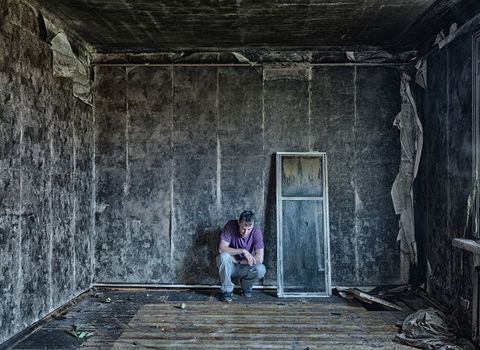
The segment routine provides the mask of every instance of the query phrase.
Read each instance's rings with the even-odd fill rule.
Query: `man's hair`
[[[245,210],[240,214],[239,221],[241,223],[250,224],[254,222],[255,218],[255,216],[253,212],[249,210]]]

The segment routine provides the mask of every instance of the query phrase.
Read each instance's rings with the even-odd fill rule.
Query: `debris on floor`
[[[377,297],[369,294],[358,289],[354,288],[351,288],[347,291],[351,294],[356,298],[360,300],[369,304],[375,303],[378,304],[384,308],[388,310],[392,310],[403,311],[405,310],[400,306]]]
[[[442,350],[474,350],[475,348],[470,342],[465,339],[458,339],[456,335],[458,328],[458,324],[454,317],[445,315],[442,311],[431,308],[419,310],[405,318],[401,325],[401,333],[396,335],[394,340],[399,343],[423,349]]]
[[[76,325],[72,325],[72,328],[73,329],[65,331],[69,334],[78,339],[85,339],[94,335],[95,335],[95,332],[84,331],[80,329],[80,327]]]
[[[379,306],[387,310],[404,311],[404,308],[392,302],[383,299],[361,290],[357,288],[336,288],[339,295],[348,300],[355,299],[367,304],[374,304]]]
[[[96,292],[92,294],[95,298],[99,299],[100,302],[107,303],[111,303],[112,301],[113,300],[109,297],[105,297],[103,292]]]

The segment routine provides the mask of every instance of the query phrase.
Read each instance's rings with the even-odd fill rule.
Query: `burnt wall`
[[[400,161],[399,133],[392,123],[400,108],[400,72],[392,67],[321,66],[265,67],[187,66],[117,66],[96,66],[95,72],[96,166],[97,189],[96,218],[96,282],[188,284],[219,284],[214,262],[220,229],[228,219],[236,218],[243,209],[250,208],[256,212],[259,224],[265,229],[267,274],[264,284],[276,284],[275,151],[327,151],[329,171],[330,230],[333,285],[373,285],[399,282],[400,276],[397,244],[398,220],[394,213],[390,192]]]
[[[70,80],[53,78],[49,45],[40,39],[38,15],[32,8],[19,1],[8,0],[0,2],[0,269],[0,343],[63,304],[90,286],[92,280],[93,262],[91,251],[93,235],[93,114],[91,108],[74,98]]]
[[[426,258],[426,273],[429,292],[444,302],[450,304],[455,304],[462,298],[472,301],[472,275],[473,258],[471,254],[452,247],[452,238],[464,237],[467,211],[467,198],[472,189],[472,46],[471,33],[464,33],[440,50],[436,50],[427,57],[427,88],[423,95],[423,108],[424,146],[418,180],[416,198],[416,225]],[[467,238],[471,238],[471,231],[467,229]],[[462,314],[466,317],[472,314],[469,311]]]

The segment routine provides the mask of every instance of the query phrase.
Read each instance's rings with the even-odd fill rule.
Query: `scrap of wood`
[[[345,299],[347,300],[351,300],[355,298],[352,295],[348,294],[348,288],[342,287],[336,287],[335,289],[339,295],[340,296]]]
[[[403,285],[402,285],[389,289],[380,291],[378,294],[378,295],[395,294],[400,293],[411,290],[411,286],[407,284]]]
[[[404,311],[404,309],[398,305],[395,304],[384,300],[380,298],[373,296],[358,289],[354,288],[347,289],[349,290],[347,291],[351,294],[356,297],[356,298],[369,304],[376,303],[381,305],[386,308],[391,310]]]

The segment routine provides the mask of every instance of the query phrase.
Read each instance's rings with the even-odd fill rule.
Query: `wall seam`
[[[309,151],[313,151],[312,146],[312,132],[311,113],[311,108],[312,92],[311,88],[312,74],[312,68],[311,66],[307,68],[308,78],[308,149]]]
[[[73,111],[73,115],[74,119],[72,122],[72,167],[71,182],[73,198],[72,209],[72,220],[70,225],[71,235],[72,262],[73,263],[72,270],[73,290],[71,295],[73,295],[76,288],[76,248],[75,244],[76,218],[77,191],[76,180],[76,155],[75,124],[75,119],[77,110],[74,106]]]
[[[124,187],[123,210],[125,230],[125,240],[126,246],[130,246],[131,239],[130,234],[129,219],[127,213],[127,202],[129,194],[130,176],[129,151],[129,122],[130,118],[129,113],[129,80],[128,78],[129,68],[125,67],[125,87],[126,91],[125,98],[125,183]],[[124,269],[125,277],[128,275],[127,270],[127,254],[125,249],[122,249],[122,262],[124,265]]]
[[[447,226],[447,237],[450,237],[452,235],[451,228],[451,179],[452,170],[451,172],[450,153],[450,104],[451,100],[450,91],[450,80],[451,70],[450,53],[449,51],[450,45],[446,45],[445,48],[446,53],[447,69],[446,75],[447,97],[447,116],[446,120],[447,124],[446,130],[447,138]],[[454,262],[454,255],[451,251],[450,268],[450,273],[455,271]],[[452,279],[450,277],[449,282],[451,288]],[[447,243],[450,244],[450,242]]]
[[[262,88],[261,105],[262,111],[261,109],[262,116],[261,114],[262,121],[261,125],[262,133],[262,155],[267,160],[267,165],[268,163],[269,156],[265,154],[265,68],[262,64],[261,69]],[[267,203],[268,195],[266,191],[266,183],[269,179],[266,179],[268,167],[269,166],[264,164],[262,172],[262,189],[263,193],[262,198],[262,204],[263,214],[262,212],[263,220],[263,224],[265,225],[267,219],[266,215],[267,211],[265,207],[265,203]]]
[[[90,261],[91,266],[90,277],[91,284],[93,284],[95,280],[95,272],[96,266],[95,249],[97,240],[96,231],[96,204],[97,206],[96,189],[97,185],[96,183],[97,179],[96,172],[96,144],[97,140],[96,127],[96,109],[92,107],[92,130],[93,134],[92,167],[92,180],[91,203],[91,225],[92,233],[90,250],[91,254]],[[95,94],[94,96],[94,102],[95,100]],[[96,103],[93,104],[96,105]]]
[[[222,169],[221,158],[221,153],[220,134],[219,136],[220,128],[220,123],[219,100],[219,66],[216,69],[216,98],[215,107],[216,113],[215,111],[216,117],[216,146],[217,158],[216,181],[216,188],[217,196],[216,200],[217,218],[217,225],[220,221],[221,215],[220,216],[222,198],[221,187],[221,173]]]
[[[446,126],[447,142],[447,202],[447,232],[450,233],[450,211],[451,199],[450,184],[451,180],[450,157],[450,100],[450,73],[451,68],[450,63],[449,47],[448,45],[445,47],[446,55],[447,68],[446,73],[446,79],[447,111]]]
[[[48,250],[48,284],[49,288],[48,299],[48,309],[51,310],[53,309],[53,265],[52,267],[53,259],[53,202],[52,195],[53,197],[52,176],[52,165],[54,157],[54,148],[53,135],[54,121],[50,125],[50,165],[49,172],[48,189],[49,221],[49,226],[48,233],[49,237]],[[53,112],[51,117],[53,120]]]
[[[170,193],[170,225],[169,229],[170,251],[170,269],[173,270],[173,264],[174,258],[173,256],[175,248],[173,237],[175,219],[174,196],[174,185],[175,171],[174,148],[174,127],[175,105],[174,100],[175,96],[174,91],[174,68],[172,65],[171,70],[171,138],[170,142],[171,154],[171,170]]]
[[[18,266],[17,270],[16,291],[17,298],[15,304],[16,309],[15,318],[16,319],[15,324],[21,324],[21,297],[23,290],[23,272],[22,265],[23,261],[22,256],[22,245],[23,237],[22,224],[24,215],[23,210],[23,178],[22,174],[23,166],[24,139],[24,124],[23,126],[24,120],[23,110],[19,111],[20,119],[20,138],[19,142],[20,146],[19,153],[20,161],[19,167],[20,171],[19,178],[19,212],[18,219],[19,217],[18,230]],[[20,103],[24,100],[22,92],[20,94]]]
[[[361,283],[360,282],[359,269],[359,249],[358,245],[359,233],[359,221],[357,208],[358,204],[357,202],[358,198],[357,193],[356,174],[357,158],[358,157],[356,143],[357,109],[357,68],[355,65],[354,70],[354,114],[353,137],[353,147],[354,151],[353,162],[352,182],[354,189],[355,194],[354,225],[354,244],[355,266],[355,279],[357,284]]]

